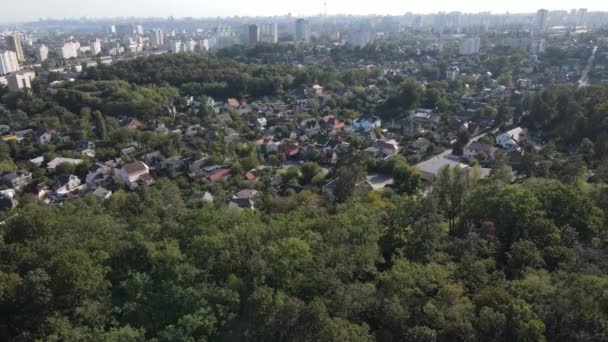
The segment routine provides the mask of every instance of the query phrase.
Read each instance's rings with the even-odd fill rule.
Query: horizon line
[[[0,21],[0,25],[30,24],[47,21],[103,21],[132,19],[155,20],[198,20],[221,19],[258,18],[306,18],[329,17],[400,17],[408,15],[424,16],[442,14],[454,14],[459,13],[465,15],[478,15],[482,14],[497,15],[531,15],[536,14],[536,11],[528,12],[500,12],[486,11],[472,12],[450,11],[438,11],[436,12],[426,12],[422,13],[410,12],[406,12],[399,14],[385,14],[377,13],[357,14],[349,13],[325,14],[321,13],[304,15],[294,15],[289,13],[274,15],[253,15],[211,16],[175,16],[171,15],[163,16],[127,16],[105,17],[90,17],[86,16],[76,17],[43,17],[35,19],[12,21]],[[553,12],[570,12],[566,9],[554,9],[540,8]],[[608,10],[588,10],[588,13],[608,13]]]

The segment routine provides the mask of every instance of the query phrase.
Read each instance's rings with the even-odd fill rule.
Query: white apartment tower
[[[452,81],[456,80],[460,72],[459,68],[456,66],[450,66],[446,71],[446,80],[448,80]]]
[[[260,28],[257,24],[253,24],[248,26],[248,42],[250,45],[254,45],[260,41]]]
[[[21,72],[16,72],[10,75],[8,82],[9,90],[15,92],[25,88],[26,89],[31,88],[31,82],[35,79],[36,75],[33,71],[19,71]]]
[[[542,32],[546,31],[548,24],[549,11],[545,9],[541,9],[537,11],[536,17],[535,19],[536,29],[538,32]]]
[[[265,23],[260,26],[260,41],[266,43],[273,43],[273,44],[278,42],[278,27],[276,23]]]
[[[173,53],[177,53],[182,52],[182,42],[179,40],[175,41],[171,41],[170,48],[171,52]]]
[[[295,34],[295,40],[298,42],[306,42],[310,41],[310,37],[311,33],[310,29],[310,25],[308,21],[303,19],[299,19],[296,21]]]
[[[157,28],[152,30],[151,37],[150,41],[151,43],[152,48],[159,48],[163,46],[164,46],[164,34],[162,30]]]
[[[59,49],[59,53],[62,59],[64,59],[77,58],[80,47],[80,43],[77,41],[71,41],[66,43]]]
[[[16,52],[8,50],[0,53],[0,75],[8,74],[19,70],[19,66]]]
[[[47,46],[43,44],[36,49],[36,57],[38,62],[41,63],[45,61],[48,58],[49,50]]]
[[[91,54],[94,56],[96,56],[101,53],[102,49],[101,48],[101,40],[99,39],[95,39],[90,42],[90,46]]]
[[[466,38],[460,45],[459,54],[462,55],[471,55],[479,53],[480,47],[480,38]]]
[[[196,41],[192,40],[190,40],[185,43],[184,51],[187,52],[194,52],[196,49],[197,44]]]
[[[19,34],[15,33],[12,34],[7,36],[6,37],[6,43],[8,47],[8,49],[13,51],[16,53],[18,62],[25,62],[25,56],[21,42],[21,38]]]
[[[210,40],[208,39],[204,39],[199,41],[198,46],[199,50],[204,51],[209,51],[210,47]]]
[[[577,25],[578,26],[586,26],[587,17],[588,11],[586,8],[581,8],[578,10]]]

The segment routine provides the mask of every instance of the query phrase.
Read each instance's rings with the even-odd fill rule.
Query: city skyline
[[[151,17],[221,17],[244,16],[278,16],[290,13],[294,16],[312,16],[325,13],[324,0],[298,3],[287,3],[275,0],[263,0],[256,2],[255,8],[250,8],[250,3],[244,0],[236,0],[221,2],[186,0],[170,4],[165,2],[145,0],[124,1],[110,0],[103,2],[103,6],[75,0],[62,0],[54,1],[51,6],[39,0],[26,0],[18,2],[11,2],[4,6],[4,10],[0,14],[0,23],[7,23],[33,21],[41,18],[48,19],[78,18]],[[486,1],[475,0],[459,3],[442,0],[412,3],[393,0],[381,0],[373,2],[351,2],[347,0],[328,0],[327,5],[327,14],[332,15],[344,14],[361,15],[371,14],[384,15],[401,15],[407,12],[425,14],[456,11],[471,13],[485,12],[500,13],[532,13],[541,8],[552,10],[569,10],[573,8],[586,8],[590,11],[608,11],[608,4],[600,0],[580,1],[573,7],[572,3],[564,0],[522,1],[512,1],[508,3],[490,3]]]

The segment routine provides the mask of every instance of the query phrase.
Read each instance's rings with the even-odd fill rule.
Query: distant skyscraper
[[[99,39],[95,39],[90,42],[91,55],[96,56],[102,51],[101,46],[101,40]]]
[[[548,18],[549,14],[548,10],[544,9],[541,9],[537,11],[537,12],[535,20],[536,22],[536,29],[538,32],[542,32],[546,31],[548,24]]]
[[[10,35],[6,36],[6,42],[9,50],[11,50],[15,52],[17,56],[17,60],[20,62],[25,62],[25,57],[22,46],[20,36],[15,33]]]
[[[479,52],[480,48],[480,38],[467,38],[460,44],[460,48],[459,51],[460,55],[469,55],[476,54]]]
[[[298,42],[308,42],[310,39],[310,25],[308,21],[303,19],[299,19],[296,21],[295,34],[295,40]]]
[[[419,15],[415,18],[414,23],[413,25],[415,29],[420,30],[423,28],[424,24],[424,17]]]
[[[209,39],[204,39],[199,41],[198,46],[199,50],[204,51],[208,51],[210,48],[210,43]]]
[[[586,8],[582,8],[578,10],[577,26],[585,26],[586,24],[587,15],[588,11]]]
[[[152,30],[151,36],[150,40],[152,48],[159,48],[163,46],[164,46],[164,34],[162,30],[157,28]]]
[[[141,25],[135,25],[133,31],[135,33],[139,35],[143,35],[144,33],[143,26]]]
[[[40,63],[44,62],[48,57],[49,50],[47,46],[43,44],[36,49],[36,53],[37,61]]]
[[[180,40],[175,40],[177,41],[171,41],[170,47],[172,53],[178,53],[182,51],[182,44]]]
[[[254,24],[248,26],[248,41],[250,45],[254,45],[260,41],[260,29],[258,25]]]
[[[0,75],[11,73],[19,70],[19,66],[16,52],[8,50],[0,53]]]
[[[184,51],[187,52],[193,52],[196,50],[197,42],[191,39],[192,40],[187,41],[184,46],[185,47]]]
[[[270,43],[277,43],[278,41],[278,28],[276,23],[266,23],[261,25],[260,32],[260,40],[261,42]]]
[[[108,33],[112,34],[116,34],[116,26],[114,25],[110,25],[108,28]]]

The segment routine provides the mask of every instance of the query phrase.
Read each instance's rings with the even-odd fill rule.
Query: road
[[[581,77],[578,83],[578,88],[586,87],[588,86],[589,76],[591,70],[593,66],[598,46],[594,46],[592,53],[588,60],[588,62],[581,75]]]

